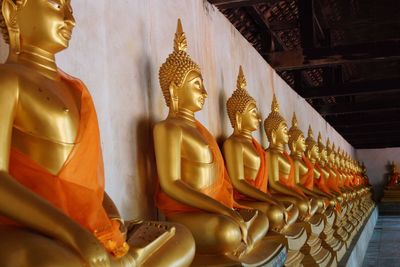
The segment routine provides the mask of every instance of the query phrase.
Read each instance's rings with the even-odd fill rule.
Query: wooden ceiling
[[[356,148],[400,147],[400,0],[207,0],[218,8],[269,63],[289,85],[303,97],[350,143]]]

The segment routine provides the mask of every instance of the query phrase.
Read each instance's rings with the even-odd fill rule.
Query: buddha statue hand
[[[72,240],[71,245],[74,250],[78,253],[88,266],[93,267],[106,267],[110,266],[110,262],[109,255],[102,245],[98,241],[93,234],[88,231],[77,224],[71,228],[73,228]]]
[[[249,247],[252,247],[252,240],[249,238],[248,233],[248,228],[242,216],[236,210],[228,209],[229,211],[227,215],[228,216],[237,223],[241,231],[242,235],[242,239],[245,244]]]

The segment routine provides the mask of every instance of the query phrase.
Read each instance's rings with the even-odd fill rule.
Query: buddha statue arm
[[[233,217],[233,219],[240,220],[241,217],[233,210],[228,208],[217,201],[202,193],[194,189],[181,179],[181,147],[182,131],[180,127],[165,122],[157,124],[154,128],[154,141],[158,175],[161,188],[165,193],[177,201],[196,208],[210,212]]]
[[[296,186],[297,186],[306,194],[313,197],[318,197],[316,193],[309,189],[304,186],[300,180],[300,177],[305,174],[307,173],[308,169],[306,166],[297,160],[296,159],[295,164],[296,168],[298,168],[295,172],[295,176]]]
[[[120,214],[114,202],[106,192],[104,192],[103,205],[104,208],[109,218],[121,218]]]
[[[279,159],[274,157],[277,157],[277,155],[272,155],[272,153],[270,153],[270,162],[268,170],[269,176],[269,183],[271,186],[271,188],[281,194],[292,196],[298,199],[304,199],[304,197],[292,190],[288,187],[285,186],[279,182],[280,178],[279,171]]]
[[[9,158],[11,143],[12,129],[18,102],[18,79],[11,74],[1,70],[0,77],[0,177],[0,214],[8,218],[46,235],[52,237],[65,243],[81,255],[84,259],[88,261],[92,259],[101,259],[100,262],[108,262],[108,257],[106,252],[94,236],[46,201],[41,198],[15,181],[8,173],[9,165]]]
[[[263,202],[267,202],[273,205],[278,205],[278,203],[271,199],[269,195],[265,193],[251,185],[247,182],[244,176],[244,167],[243,152],[243,148],[242,143],[229,139],[224,143],[223,150],[226,164],[230,179],[235,189],[241,193],[249,197]]]
[[[314,184],[313,190],[319,195],[326,197],[331,197],[333,196],[321,190],[316,186]],[[324,179],[322,178],[324,177],[322,177],[320,172],[315,168],[314,169],[314,180]]]

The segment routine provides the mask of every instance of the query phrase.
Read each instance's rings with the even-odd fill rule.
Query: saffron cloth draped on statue
[[[107,250],[116,257],[122,256],[130,249],[119,229],[119,223],[109,219],[102,205],[104,193],[104,173],[97,116],[92,99],[85,85],[80,81],[60,71],[61,79],[72,88],[81,93],[80,124],[74,147],[63,166],[57,175],[51,174],[44,168],[24,154],[15,149],[11,149],[9,172],[17,181],[43,198],[59,209],[69,217],[94,234]]]
[[[253,186],[259,190],[267,194],[268,179],[267,158],[268,154],[267,154],[259,143],[253,138],[252,141],[254,147],[260,159],[260,166],[257,175],[255,179],[250,179],[246,177],[245,178],[246,182]],[[236,190],[234,190],[234,199],[237,200],[254,200],[242,194]]]
[[[196,120],[196,127],[206,143],[208,144],[213,156],[214,163],[217,170],[216,179],[213,185],[198,191],[218,201],[229,208],[242,207],[233,201],[233,189],[227,171],[225,167],[223,158],[217,143],[211,133],[200,123]],[[158,186],[156,196],[156,203],[161,212],[166,215],[183,212],[195,212],[201,210],[182,203],[175,200],[162,191],[159,184]]]

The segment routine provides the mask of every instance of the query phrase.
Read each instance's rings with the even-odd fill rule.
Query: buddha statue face
[[[304,135],[300,135],[295,143],[295,144],[297,151],[302,152],[304,152],[306,149],[306,147]]]
[[[315,145],[311,148],[310,153],[310,158],[315,159],[317,159],[318,160],[320,156],[320,155],[319,151],[318,146]]]
[[[203,108],[205,101],[208,95],[204,87],[203,80],[201,74],[196,70],[191,70],[186,76],[183,83],[180,87],[173,85],[171,89],[171,96],[178,98],[178,109],[184,109],[189,110],[193,112],[197,112]]]
[[[328,158],[327,150],[325,148],[321,150],[320,149],[319,154],[320,160],[324,162],[328,162],[329,159]]]
[[[9,39],[15,42],[11,41],[11,45],[29,46],[37,47],[50,53],[54,54],[68,47],[72,35],[72,31],[75,24],[70,0],[24,0],[20,1],[6,0],[2,0],[3,16],[8,29]]]
[[[239,115],[241,119],[241,128],[245,130],[252,131],[253,131],[257,130],[261,121],[260,113],[259,112],[257,107],[254,103],[250,103],[242,114],[239,114]]]
[[[273,138],[277,144],[287,144],[289,140],[288,129],[287,123],[283,122],[278,126],[277,130],[273,130],[272,135],[276,137],[274,138]]]

